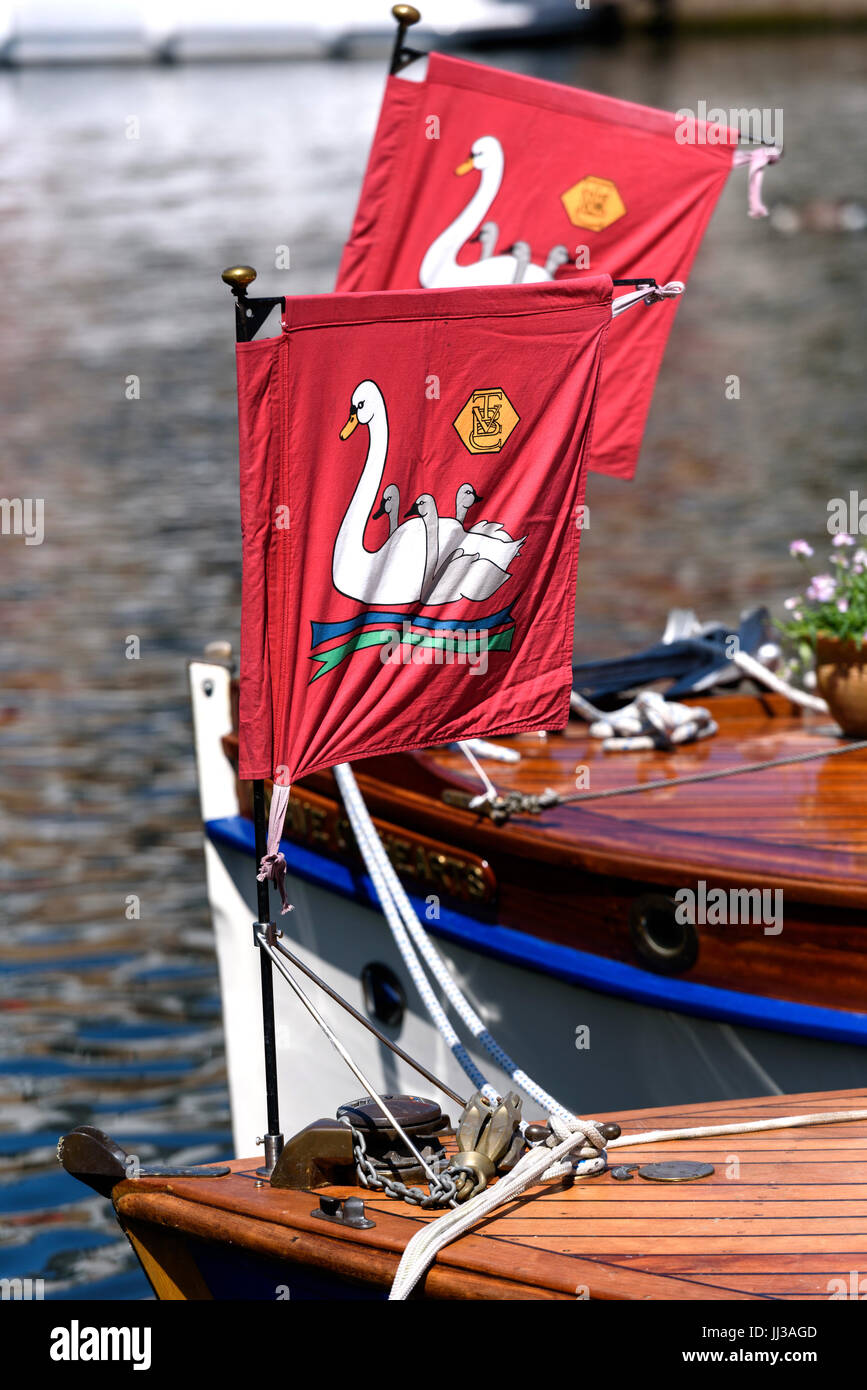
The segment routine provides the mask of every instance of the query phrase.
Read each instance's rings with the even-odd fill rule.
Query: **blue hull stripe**
[[[734,991],[661,975],[565,945],[550,942],[515,929],[480,922],[460,912],[442,906],[439,922],[426,922],[424,899],[409,895],[414,907],[430,933],[473,951],[577,985],[647,1005],[726,1022],[843,1043],[867,1045],[867,1014],[831,1009]],[[373,885],[366,873],[355,873],[344,864],[289,841],[280,843],[290,872],[316,885],[381,910]],[[206,834],[216,844],[255,855],[253,823],[240,816],[212,820],[206,824]]]

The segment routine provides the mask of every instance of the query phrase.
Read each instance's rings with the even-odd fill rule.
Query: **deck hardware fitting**
[[[135,1155],[130,1154],[106,1133],[92,1126],[80,1125],[59,1139],[56,1158],[66,1171],[107,1198],[117,1183],[131,1179],[146,1178],[216,1178],[227,1176],[231,1171],[228,1166],[191,1167],[167,1165],[140,1165]]]
[[[485,1189],[488,1183],[498,1172],[509,1171],[527,1149],[526,1139],[520,1129],[522,1102],[516,1092],[509,1092],[499,1105],[493,1106],[480,1092],[476,1092],[470,1099],[460,1119],[457,1130],[458,1152],[450,1164],[458,1176],[457,1201],[463,1202]]]
[[[673,1183],[693,1181],[707,1177],[713,1174],[715,1170],[713,1164],[683,1160],[672,1160],[656,1163],[646,1164],[638,1168],[638,1176],[648,1181]]]
[[[319,1208],[313,1209],[310,1216],[336,1224],[357,1229],[372,1229],[376,1223],[366,1217],[364,1199],[352,1196],[343,1199],[332,1196],[324,1195],[320,1197]]]
[[[548,789],[540,795],[515,792],[498,795],[495,799],[487,800],[472,808],[478,816],[486,816],[495,824],[503,824],[513,815],[538,815],[543,811],[558,804],[561,800],[560,794]],[[444,803],[464,809],[470,809],[471,802],[475,801],[476,794],[453,788],[446,788],[441,795]]]

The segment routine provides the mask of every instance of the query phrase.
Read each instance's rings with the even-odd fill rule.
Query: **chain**
[[[368,1155],[365,1139],[362,1132],[350,1125],[353,1138],[353,1147],[358,1181],[364,1188],[384,1191],[388,1196],[426,1210],[455,1205],[458,1200],[458,1185],[453,1174],[469,1173],[466,1169],[449,1170],[449,1159],[445,1156],[429,1161],[436,1174],[436,1182],[430,1184],[430,1191],[426,1192],[421,1187],[410,1187],[396,1179],[381,1177]]]

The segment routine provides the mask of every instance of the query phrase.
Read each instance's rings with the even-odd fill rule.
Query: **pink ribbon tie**
[[[266,853],[261,859],[257,876],[258,881],[271,881],[279,894],[282,902],[281,915],[293,910],[293,905],[289,902],[285,888],[287,869],[286,859],[280,849],[280,843],[290,796],[290,786],[275,783],[273,787],[269,818]]]
[[[732,162],[732,167],[749,166],[748,183],[748,213],[751,218],[768,217],[768,210],[761,198],[763,173],[768,164],[777,163],[782,154],[782,150],[775,146],[765,146],[757,149],[735,149]]]

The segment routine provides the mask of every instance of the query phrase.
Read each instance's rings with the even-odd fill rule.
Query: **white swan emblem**
[[[382,494],[380,506],[374,517],[389,516],[389,536],[375,551],[364,545],[364,532],[380,492],[388,450],[388,420],[384,398],[376,383],[365,379],[352,391],[350,417],[339,434],[346,441],[360,423],[368,427],[369,443],[363,471],[339,527],[332,558],[332,580],[337,591],[360,602],[373,605],[444,604],[462,599],[486,599],[509,578],[508,566],[521,549],[526,536],[515,542],[498,523],[479,523],[494,530],[467,532],[456,513],[461,509],[463,518],[478,496],[468,483],[458,490],[455,517],[439,517],[433,496],[422,493],[399,525],[399,489],[391,483]]]
[[[491,207],[502,183],[505,161],[501,143],[495,136],[486,135],[474,141],[469,159],[457,167],[455,173],[461,176],[475,169],[482,174],[478,187],[464,210],[431,244],[423,259],[419,273],[420,285],[425,288],[540,282],[552,279],[558,267],[570,259],[566,246],[558,245],[550,250],[544,267],[531,262],[531,246],[525,241],[516,242],[507,254],[493,255],[500,231],[495,223],[483,220]],[[482,250],[478,262],[464,266],[458,264],[456,257],[463,246],[477,231]]]
[[[472,526],[469,535],[475,535],[479,534],[493,537],[504,543],[511,543],[519,547],[514,553],[518,553],[524,541],[513,542],[512,538],[501,523],[482,520]],[[456,518],[463,524],[470,507],[483,500],[471,484],[463,484],[458,490],[456,497]]]
[[[479,553],[478,538],[471,536],[466,539],[467,549],[459,547],[453,550],[440,562],[438,542],[438,530],[442,520],[438,517],[435,499],[429,494],[421,494],[407,514],[421,517],[425,527],[425,566],[421,600],[424,606],[433,606],[455,601],[460,598],[477,601],[486,599],[493,595],[510,576],[501,566]]]

